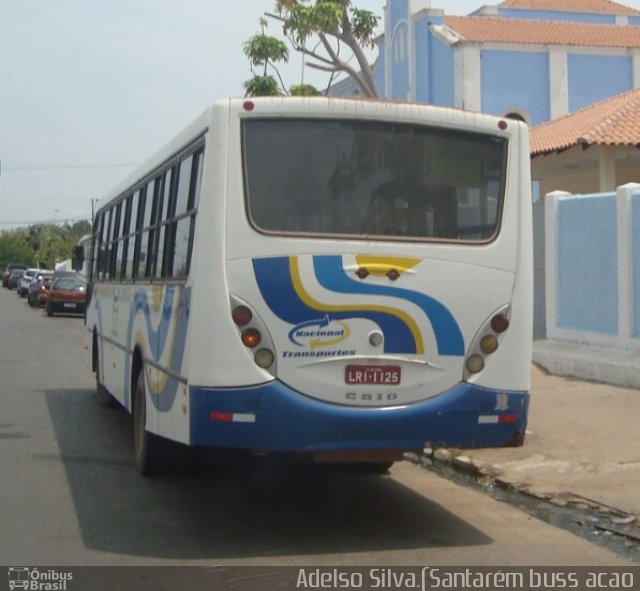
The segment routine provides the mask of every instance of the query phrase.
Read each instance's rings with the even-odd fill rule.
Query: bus
[[[426,445],[466,447],[522,445],[527,422],[532,338],[532,237],[530,164],[527,126],[516,120],[434,106],[357,99],[267,97],[219,100],[99,203],[93,226],[85,343],[99,392],[132,412],[136,465],[145,476],[162,471],[168,449],[211,448],[266,454],[297,454],[321,462],[355,463],[381,469]]]

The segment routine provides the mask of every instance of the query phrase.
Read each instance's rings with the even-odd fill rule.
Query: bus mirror
[[[72,253],[72,269],[78,272],[82,270],[85,259],[84,248],[83,246],[74,246]]]

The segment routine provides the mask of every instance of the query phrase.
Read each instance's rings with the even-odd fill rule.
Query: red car
[[[57,277],[52,283],[50,287],[45,307],[47,316],[51,316],[56,313],[67,314],[84,314],[86,306],[87,290],[87,284],[85,280],[79,277]]]

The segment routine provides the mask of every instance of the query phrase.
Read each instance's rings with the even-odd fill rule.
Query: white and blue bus
[[[526,125],[514,120],[431,106],[350,99],[272,97],[220,100],[100,203],[94,221],[89,303],[86,318],[87,345],[98,388],[134,414],[136,464],[145,475],[161,470],[167,446],[178,444],[271,453],[307,454],[320,462],[357,462],[382,467],[423,446],[503,446],[523,444],[529,400],[532,329],[532,243],[529,145]]]

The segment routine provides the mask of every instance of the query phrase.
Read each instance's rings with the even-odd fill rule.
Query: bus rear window
[[[302,234],[323,237],[353,237],[388,240],[434,240],[486,242],[497,236],[504,192],[507,141],[499,137],[420,125],[385,122],[292,118],[288,119],[249,119],[244,121],[242,130],[244,174],[247,210],[252,224],[258,231],[271,234]]]

